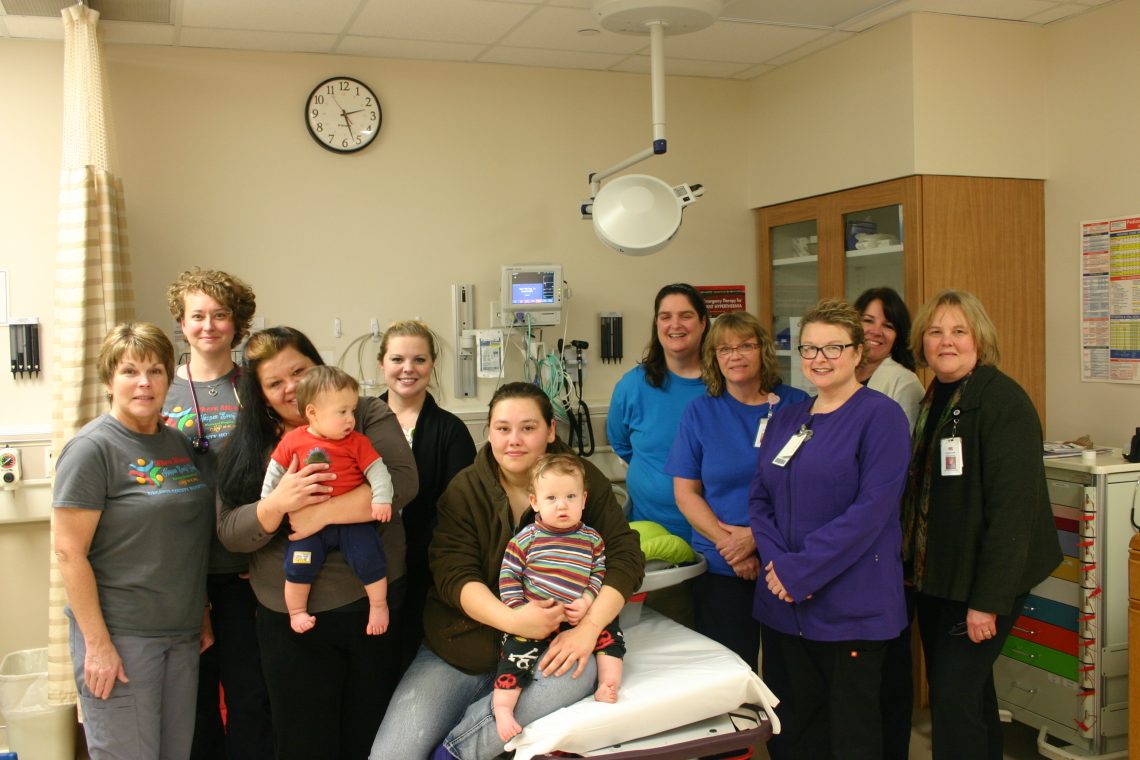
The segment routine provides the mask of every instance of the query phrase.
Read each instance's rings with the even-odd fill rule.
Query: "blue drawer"
[[[1072,631],[1078,631],[1078,609],[1074,607],[1052,600],[1030,594],[1027,598],[1021,614]]]
[[[1056,530],[1063,554],[1070,557],[1080,557],[1078,546],[1079,538],[1079,534],[1065,530]]]

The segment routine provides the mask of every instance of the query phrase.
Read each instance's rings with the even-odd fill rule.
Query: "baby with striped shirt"
[[[601,534],[581,522],[587,497],[584,466],[576,456],[564,454],[542,456],[531,471],[530,504],[536,515],[535,522],[522,529],[508,544],[502,562],[499,583],[500,600],[514,609],[532,601],[552,599],[563,604],[567,620],[562,629],[575,625],[581,620],[600,591],[605,575],[605,547]],[[504,634],[492,703],[499,736],[505,742],[523,730],[513,715],[523,684],[533,678],[533,670],[555,634],[542,641]],[[615,618],[600,634],[596,644],[598,683],[595,700],[615,703],[620,684],[625,650],[623,634]]]

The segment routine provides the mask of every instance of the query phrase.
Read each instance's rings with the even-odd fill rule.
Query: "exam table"
[[[623,612],[621,619],[627,645],[622,682],[616,704],[595,702],[592,695],[527,725],[505,748],[515,751],[514,760],[540,760],[567,756],[605,757],[609,760],[681,760],[746,748],[765,741],[781,729],[774,710],[779,701],[747,664],[729,649],[641,605],[645,592],[668,586],[704,572],[707,566],[703,559],[695,565],[648,571],[645,582]]]

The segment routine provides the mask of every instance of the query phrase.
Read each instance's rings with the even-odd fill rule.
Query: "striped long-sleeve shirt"
[[[536,521],[517,534],[508,544],[504,555],[499,578],[500,600],[514,609],[532,600],[552,599],[569,604],[587,592],[596,597],[603,583],[605,574],[605,546],[601,535],[592,528],[582,525],[561,532]]]

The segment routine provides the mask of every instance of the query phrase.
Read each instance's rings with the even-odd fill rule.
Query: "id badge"
[[[759,448],[762,442],[770,417],[766,416],[760,419],[757,430],[754,442],[754,448]]]
[[[953,437],[941,439],[941,474],[944,476],[961,476],[963,473],[962,450],[962,439],[957,436]]]
[[[806,426],[801,426],[800,430],[793,435],[772,461],[772,464],[779,467],[785,467],[798,450],[812,435],[812,431],[806,428]]]

